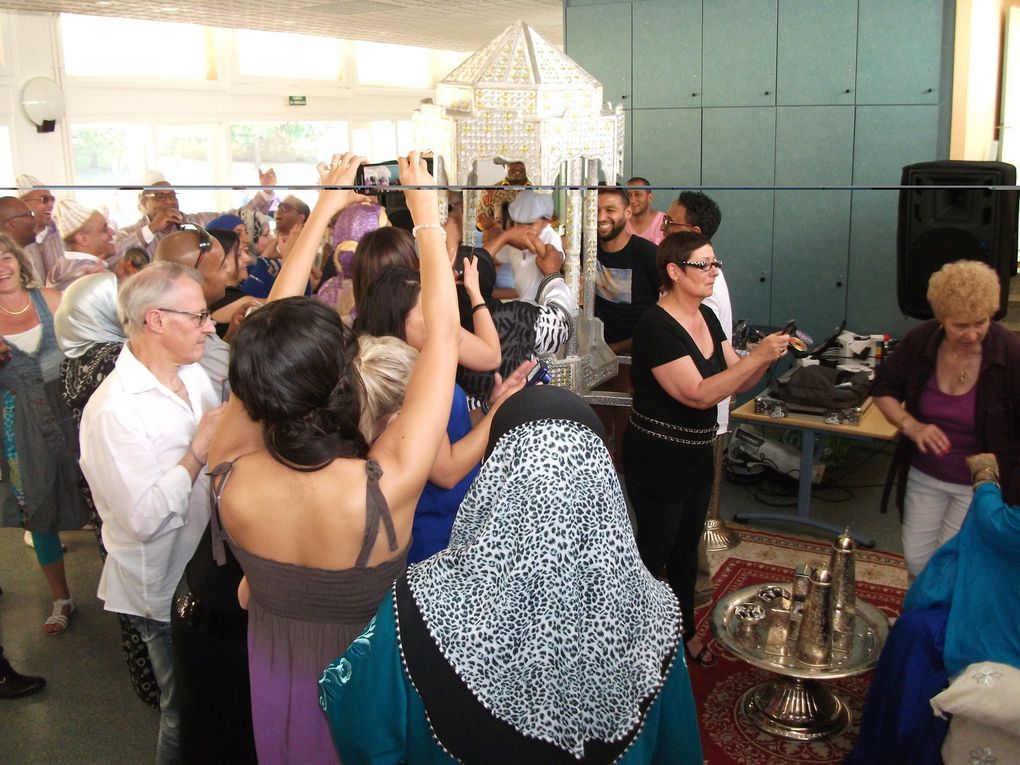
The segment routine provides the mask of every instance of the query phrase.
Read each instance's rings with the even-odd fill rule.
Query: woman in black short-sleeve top
[[[707,238],[696,232],[678,232],[667,237],[658,248],[656,262],[665,294],[640,318],[633,336],[632,361],[633,409],[623,442],[623,459],[627,488],[637,519],[637,542],[644,564],[657,576],[665,566],[667,577],[681,604],[687,650],[694,660],[709,664],[714,658],[694,635],[694,590],[697,567],[697,548],[711,496],[713,466],[712,445],[716,429],[716,403],[753,386],[768,367],[785,354],[788,336],[778,333],[765,337],[749,356],[737,357],[714,313],[701,302],[711,294],[720,265]]]

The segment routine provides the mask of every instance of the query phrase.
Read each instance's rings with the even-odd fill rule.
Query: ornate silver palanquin
[[[521,20],[516,22],[465,61],[438,84],[434,100],[423,102],[413,116],[416,146],[431,149],[441,161],[437,162],[437,182],[454,187],[476,187],[478,161],[525,162],[530,180],[538,186],[565,186],[565,277],[580,310],[576,326],[568,345],[547,362],[555,384],[583,393],[617,373],[618,359],[604,341],[602,323],[593,316],[596,251],[597,186],[600,166],[604,177],[613,183],[621,172],[624,143],[624,113],[621,105],[603,104],[603,87],[597,80]],[[464,244],[472,244],[480,190],[465,189]]]

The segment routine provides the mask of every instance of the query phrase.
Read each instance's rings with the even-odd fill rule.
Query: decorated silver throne
[[[516,22],[480,50],[473,54],[438,84],[434,100],[423,102],[413,116],[416,146],[431,149],[437,157],[438,183],[465,189],[464,244],[472,244],[480,191],[477,187],[477,163],[485,161],[525,162],[531,181],[540,187],[565,186],[565,277],[579,307],[577,323],[566,346],[547,362],[555,383],[582,394],[617,373],[618,359],[604,341],[602,322],[593,316],[596,251],[597,186],[600,166],[605,178],[614,183],[621,171],[624,140],[624,113],[621,105],[602,104],[603,88],[597,80],[521,20]]]

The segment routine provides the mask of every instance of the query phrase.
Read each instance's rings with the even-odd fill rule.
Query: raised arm
[[[489,371],[498,368],[502,360],[501,353],[500,340],[491,315],[480,290],[477,260],[473,255],[463,259],[464,269],[463,284],[472,306],[473,333],[462,329],[460,334],[461,340],[459,354],[459,363],[468,369],[479,371]]]
[[[415,225],[415,234],[419,250],[422,308],[425,327],[425,341],[411,375],[401,413],[372,446],[370,456],[379,461],[384,470],[382,486],[392,511],[397,514],[412,513],[444,436],[452,403],[458,352],[459,316],[454,279],[445,244],[445,233],[439,223],[438,198],[434,189],[405,189],[405,199]],[[435,182],[416,151],[399,160],[401,184],[405,186],[434,186]]]
[[[365,158],[349,153],[333,155],[330,165],[321,162],[317,167],[320,185],[327,187],[320,190],[318,198],[296,241],[285,259],[266,302],[287,297],[303,295],[325,230],[333,216],[355,201],[356,196],[350,188],[342,189],[337,186],[352,186],[358,167],[365,162]]]

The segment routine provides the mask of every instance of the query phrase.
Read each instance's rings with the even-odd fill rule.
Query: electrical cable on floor
[[[816,499],[833,504],[841,504],[854,500],[856,495],[853,489],[882,488],[886,483],[872,484],[848,485],[841,482],[848,477],[880,453],[887,450],[888,445],[883,444],[874,448],[858,447],[868,452],[854,465],[841,472],[838,478],[832,479],[824,476],[820,484],[812,485],[811,494],[812,500]],[[744,489],[760,504],[774,508],[788,508],[797,507],[797,479],[792,471],[785,474],[770,469],[779,479],[786,478],[791,482],[790,487],[784,487],[780,481],[769,477],[767,472],[758,486],[745,485]],[[843,492],[843,496],[826,496],[825,492]],[[786,501],[775,501],[778,497],[794,498]]]

